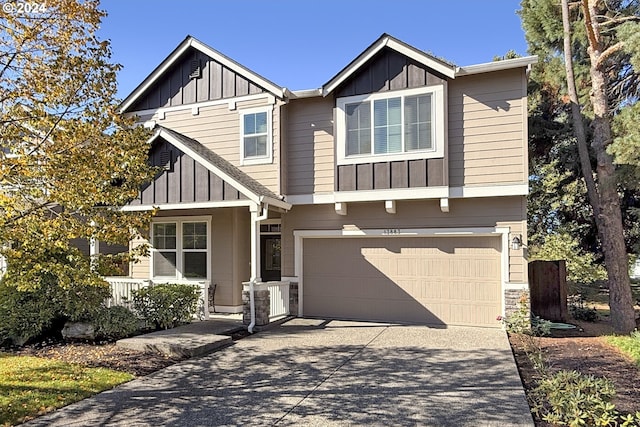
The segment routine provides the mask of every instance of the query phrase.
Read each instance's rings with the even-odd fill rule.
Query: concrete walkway
[[[241,320],[226,320],[216,319],[196,322],[171,329],[159,331],[116,341],[116,346],[140,351],[161,353],[168,356],[183,357],[192,357],[205,354],[222,347],[229,346],[232,342],[231,334],[244,328]]]
[[[212,354],[182,362],[34,420],[28,426],[180,426],[259,425],[503,426],[533,426],[532,420],[505,331],[474,328],[435,329],[422,326],[403,326],[383,324],[295,319],[278,327],[240,340]]]

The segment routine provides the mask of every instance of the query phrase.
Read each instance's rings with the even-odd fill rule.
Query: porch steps
[[[224,320],[217,319],[195,322],[167,330],[159,331],[120,340],[115,343],[119,347],[140,351],[158,353],[171,357],[192,357],[202,355],[232,344],[231,334],[245,328],[240,321]]]

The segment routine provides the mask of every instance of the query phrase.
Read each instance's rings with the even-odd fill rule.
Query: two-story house
[[[149,142],[151,162],[163,169],[126,209],[136,210],[159,209],[150,228],[151,256],[131,266],[132,277],[162,281],[204,280],[217,285],[215,298],[217,311],[241,312],[243,281],[287,281],[298,287],[298,315],[335,318],[457,325],[501,326],[497,320],[528,286],[526,262],[527,128],[527,71],[537,58],[529,57],[458,67],[384,34],[319,89],[290,92],[189,36],[122,102],[121,112],[137,115],[140,122],[156,130]]]

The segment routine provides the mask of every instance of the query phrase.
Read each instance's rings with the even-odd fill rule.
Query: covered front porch
[[[149,244],[149,256],[131,264],[129,278],[107,278],[112,287],[112,302],[117,305],[137,287],[152,286],[157,283],[191,283],[201,288],[201,302],[200,317],[207,318],[212,312],[243,313],[248,304],[250,330],[256,323],[255,287],[269,288],[269,319],[289,314],[288,285],[280,281],[280,215],[292,208],[281,197],[197,141],[172,130],[158,126],[150,141],[150,162],[159,169],[153,181],[141,189],[139,197],[123,209],[130,211],[156,211],[147,235],[129,245]],[[243,301],[243,283],[247,285],[248,301]]]

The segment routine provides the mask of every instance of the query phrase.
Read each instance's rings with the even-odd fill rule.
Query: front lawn
[[[29,356],[17,356],[0,353],[0,426],[7,426],[16,424],[44,413],[80,400],[132,379],[133,375],[104,368],[88,368],[79,365]]]

